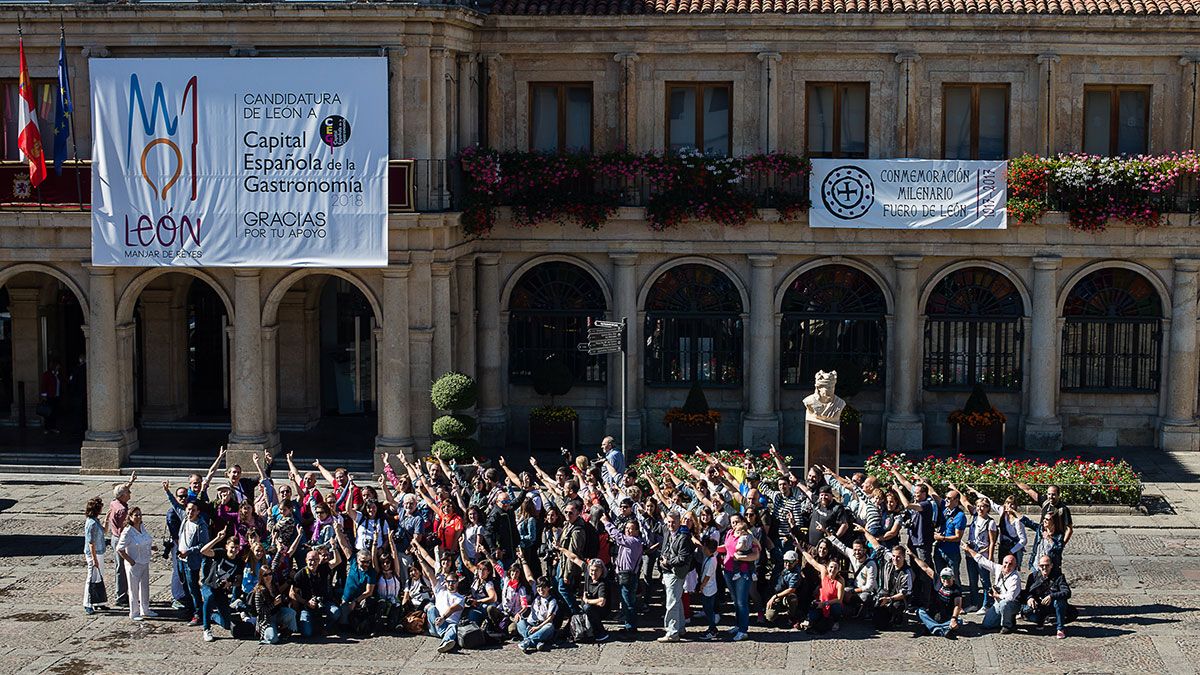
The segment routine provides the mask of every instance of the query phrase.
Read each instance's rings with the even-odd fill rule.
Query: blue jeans
[[[961,585],[960,572],[960,566],[962,555],[958,542],[954,542],[952,547],[949,543],[943,542],[939,542],[936,546],[934,552],[934,564],[935,572],[940,574],[940,570],[944,567],[948,567],[952,569],[956,585]]]
[[[544,644],[549,644],[555,638],[555,631],[553,622],[552,622],[537,630],[532,630],[533,627],[528,623],[526,619],[523,618],[518,621],[517,630],[524,640],[520,644],[521,648],[532,647],[539,647]]]
[[[708,623],[708,628],[709,632],[716,633],[718,629],[717,624],[716,604],[717,594],[715,593],[710,596],[701,595],[701,602],[704,615]]]
[[[299,612],[299,626],[301,634],[305,637],[310,637],[321,630],[325,624],[324,619],[326,612],[330,613],[332,619],[332,608],[325,606],[319,606],[317,609],[311,609],[306,607]]]
[[[1019,609],[1018,603],[1013,600],[1003,600],[998,602],[987,610],[982,622],[982,627],[987,628],[1006,627],[1011,629],[1014,625],[1016,615]]]
[[[976,599],[978,595],[982,594],[982,602],[979,606],[986,609],[995,603],[988,592],[991,586],[991,576],[989,571],[978,564],[973,557],[968,557],[965,562],[968,575],[968,604],[977,604]]]
[[[1053,612],[1055,619],[1056,629],[1061,631],[1065,629],[1065,611],[1068,603],[1064,600],[1052,599],[1049,607],[1038,605],[1032,609],[1026,606],[1022,607],[1021,612],[1022,616],[1029,620],[1040,624]]]
[[[557,589],[560,600],[561,599],[565,609],[570,616],[580,612],[581,608],[577,600],[575,591],[577,585],[568,585],[564,577],[560,574],[557,579]],[[569,563],[563,562],[563,566]]]
[[[184,605],[186,611],[190,612],[191,616],[198,616],[202,610],[203,604],[199,582],[200,570],[191,568],[188,564],[185,556],[176,560],[176,569],[184,588],[185,594],[181,601]]]
[[[201,593],[203,600],[201,617],[203,628],[209,630],[212,622],[228,630],[232,626],[229,605],[229,598],[226,593],[211,589],[208,585],[201,587]]]
[[[940,622],[935,620],[922,608],[917,610],[917,615],[919,619],[926,627],[932,635],[939,636],[944,636],[950,631],[950,621]]]
[[[736,632],[748,633],[749,625],[749,596],[752,579],[750,573],[737,573],[725,572],[724,576],[735,608]]]
[[[264,627],[262,632],[261,643],[270,644],[274,645],[279,643],[281,637],[280,633],[281,629],[286,630],[293,634],[298,632],[296,611],[289,607],[281,607],[276,617],[270,621],[268,625]]]
[[[618,577],[625,579],[619,583],[620,596],[625,630],[631,630],[636,629],[638,625],[637,605],[638,601],[637,593],[638,579],[636,573],[630,572]]]
[[[450,642],[457,642],[457,622],[446,621],[440,625],[436,623],[438,612],[435,605],[430,604],[426,611],[428,632],[431,636],[441,638],[443,644]]]

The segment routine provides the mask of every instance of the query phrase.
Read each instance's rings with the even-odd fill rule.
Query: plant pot
[[[693,450],[697,446],[708,452],[716,451],[717,424],[670,423],[671,449],[681,453]]]
[[[862,425],[861,420],[853,423],[840,422],[840,453],[844,455],[847,454],[859,454],[861,451],[861,429]]]
[[[980,427],[967,426],[960,424],[954,424],[954,434],[956,451],[961,453],[976,454],[1002,455],[1004,451],[1004,439],[1006,423],[1002,422],[995,422],[989,425]]]
[[[562,421],[553,421],[531,419],[529,421],[529,448],[531,452],[537,450],[550,450],[556,452],[561,448],[565,448],[574,453],[577,445],[577,430],[578,420]]]

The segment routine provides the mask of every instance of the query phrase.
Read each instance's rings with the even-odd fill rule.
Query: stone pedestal
[[[1195,452],[1200,451],[1200,427],[1193,424],[1175,424],[1165,423],[1160,427],[1159,438],[1159,448],[1170,451],[1186,451]]]
[[[780,422],[778,416],[774,415],[759,416],[747,413],[743,418],[741,437],[744,445],[752,449],[760,449],[772,444],[780,444]]]
[[[1035,419],[1028,420],[1025,426],[1024,436],[1025,448],[1031,451],[1060,452],[1062,448],[1062,428],[1061,421],[1056,417],[1039,420]]]
[[[840,429],[838,425],[814,419],[808,419],[805,423],[805,431],[804,466],[805,470],[816,464],[827,466],[835,471],[840,471]]]

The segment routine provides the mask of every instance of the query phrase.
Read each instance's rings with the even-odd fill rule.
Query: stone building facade
[[[1141,150],[1158,153],[1196,148],[1200,17],[1191,3],[1141,7],[1115,2],[1017,7],[856,7],[722,4],[718,9],[636,2],[600,6],[504,1],[487,8],[396,3],[22,5],[19,10],[33,80],[55,77],[60,15],[65,25],[75,81],[77,143],[85,159],[93,132],[86,96],[88,59],[124,56],[261,56],[386,55],[389,63],[390,156],[416,159],[416,211],[391,214],[386,269],[111,268],[91,266],[87,209],[16,202],[0,207],[0,284],[7,294],[10,390],[34,386],[49,361],[85,351],[89,365],[87,431],[81,452],[84,471],[116,469],[139,447],[139,428],[206,419],[205,404],[227,421],[235,454],[278,446],[280,428],[310,428],[334,407],[374,410],[377,451],[425,452],[431,443],[429,384],[441,372],[458,369],[479,379],[481,436],[487,446],[525,444],[528,410],[543,403],[514,362],[541,276],[571,283],[591,304],[573,304],[575,317],[628,318],[632,327],[628,365],[631,447],[659,447],[669,442],[662,414],[685,399],[690,379],[705,379],[709,403],[723,414],[718,443],[732,445],[801,444],[806,365],[792,343],[813,323],[872,326],[865,342],[878,345],[870,381],[852,401],[863,413],[864,445],[909,451],[951,442],[946,414],[962,405],[971,378],[988,379],[991,401],[1008,416],[1007,444],[1058,451],[1064,444],[1197,449],[1199,227],[1192,213],[1171,214],[1163,226],[1143,231],[1117,222],[1097,234],[1070,229],[1061,213],[999,231],[816,230],[766,208],[743,229],[696,222],[666,233],[649,230],[644,208],[624,208],[598,233],[552,224],[520,228],[505,217],[487,237],[469,237],[459,224],[450,157],[470,144],[525,151],[535,144],[533,110],[550,82],[590,90],[586,127],[591,150],[662,150],[671,143],[672,87],[725,87],[728,153],[810,151],[814,85],[865,84],[863,156],[943,158],[950,86],[994,86],[1004,90],[1003,152],[1008,157],[1084,150],[1088,92],[1108,91],[1121,118],[1140,112]],[[581,381],[560,401],[579,410],[581,441],[591,443],[619,428],[618,361],[579,364]],[[855,283],[871,298],[860,314],[805,316],[795,295]],[[1071,303],[1103,302],[1107,292],[1138,305],[1112,327],[1077,328]],[[723,289],[722,307],[671,308],[663,282],[688,297],[688,284]],[[964,285],[994,304],[947,310]],[[16,79],[15,44],[0,59],[0,81]],[[354,394],[333,392],[330,377],[343,381],[352,370]],[[672,343],[650,334],[660,330],[694,331]],[[729,339],[719,345],[699,327],[717,325]],[[197,364],[205,350],[228,370]],[[1071,342],[1087,329],[1109,337]],[[1087,362],[1088,344],[1107,353]],[[330,348],[354,353],[325,359]],[[30,418],[37,398],[24,398]],[[16,32],[13,14],[0,20]]]

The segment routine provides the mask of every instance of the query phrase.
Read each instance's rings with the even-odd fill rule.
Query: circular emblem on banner
[[[351,127],[348,121],[343,117],[339,115],[329,115],[321,122],[320,129],[320,133],[322,141],[331,147],[339,147],[345,144],[349,139],[351,135]]]
[[[867,212],[874,203],[875,195],[873,181],[866,172],[855,166],[848,165],[839,167],[826,176],[821,187],[821,199],[827,210],[836,217],[848,220],[859,218]]]

